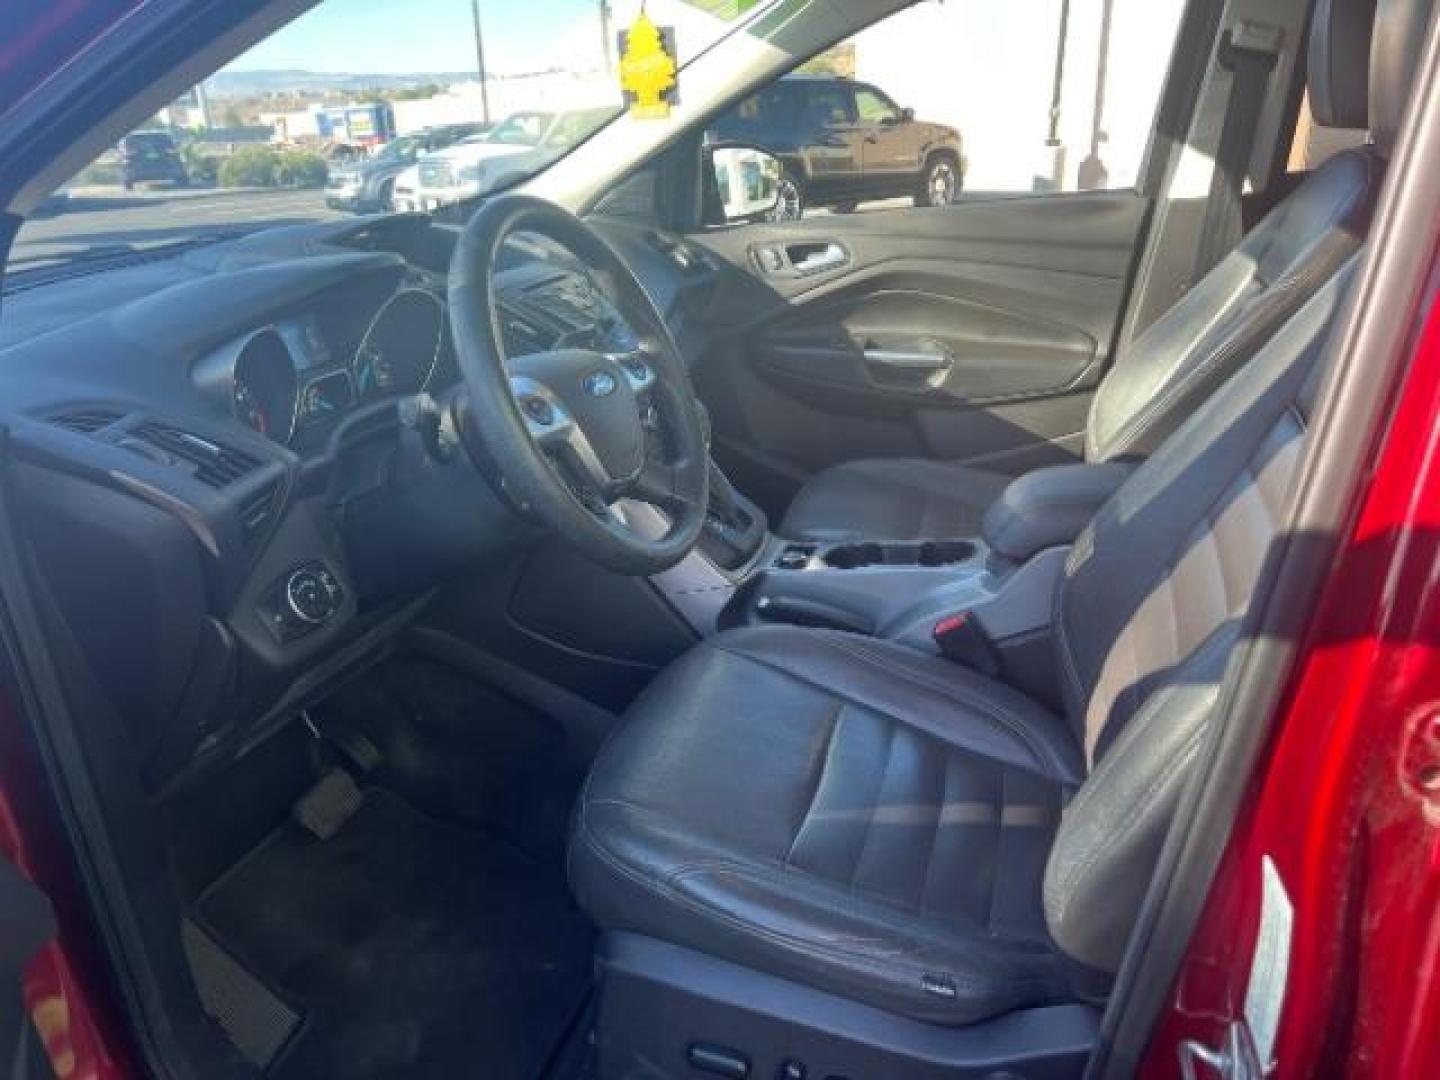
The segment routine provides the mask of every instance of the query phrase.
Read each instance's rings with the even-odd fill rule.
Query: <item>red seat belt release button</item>
[[[941,655],[974,670],[993,677],[1000,673],[999,657],[992,642],[972,613],[967,611],[944,617],[935,624],[932,633],[933,639]]]

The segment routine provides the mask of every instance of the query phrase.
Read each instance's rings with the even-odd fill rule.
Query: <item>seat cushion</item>
[[[779,532],[787,538],[825,542],[858,540],[903,541],[942,539],[977,535],[985,510],[1002,493],[1011,476],[943,461],[898,458],[855,461],[831,468],[814,476],[794,499]]]
[[[1083,754],[1063,721],[1011,689],[946,661],[871,638],[770,625],[720,635],[687,654],[647,690],[599,756],[578,807],[568,867],[577,896],[601,927],[646,934],[930,1022],[965,1024],[1020,1006],[1071,1000],[1061,961],[1049,943],[1041,903],[1041,881],[1061,807],[1082,776]]]

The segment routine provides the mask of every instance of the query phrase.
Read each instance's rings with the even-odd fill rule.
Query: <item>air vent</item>
[[[240,511],[244,542],[247,548],[254,548],[267,534],[273,521],[280,502],[281,487],[278,482],[269,486],[245,502]]]
[[[260,467],[261,461],[249,454],[221,445],[203,437],[154,421],[147,421],[133,430],[133,436],[161,450],[172,457],[196,466],[195,477],[211,487],[222,488]]]
[[[115,410],[100,408],[90,408],[70,411],[51,417],[50,422],[67,430],[86,435],[91,435],[118,422],[124,414]]]

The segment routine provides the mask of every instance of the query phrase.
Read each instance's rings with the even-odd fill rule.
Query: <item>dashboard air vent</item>
[[[195,477],[211,487],[222,488],[250,473],[260,466],[260,460],[250,454],[221,445],[210,440],[156,421],[147,421],[134,429],[133,436],[157,448],[172,457],[196,466]]]
[[[240,509],[240,513],[244,542],[247,548],[252,549],[267,535],[279,506],[282,485],[276,483],[270,485],[246,501]]]
[[[51,423],[70,431],[90,436],[122,419],[124,414],[116,410],[101,408],[75,409],[49,418]]]

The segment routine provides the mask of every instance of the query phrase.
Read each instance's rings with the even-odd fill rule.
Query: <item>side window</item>
[[[857,114],[860,122],[867,124],[875,124],[898,121],[900,111],[897,106],[882,94],[870,87],[856,87],[855,96]]]
[[[1040,194],[1134,187],[1140,179],[1185,0],[921,0],[818,56],[777,82],[798,100],[788,120],[774,119],[745,128],[745,141],[772,154],[781,168],[783,197],[774,213],[782,219],[830,212],[881,211],[956,202],[968,194]],[[765,115],[765,90],[738,107]],[[741,134],[734,111],[715,126]],[[752,218],[750,202],[738,202]]]
[[[816,82],[813,86],[806,87],[801,94],[802,112],[813,126],[820,128],[835,128],[844,127],[854,123],[855,118],[852,93],[849,87],[841,84]]]

